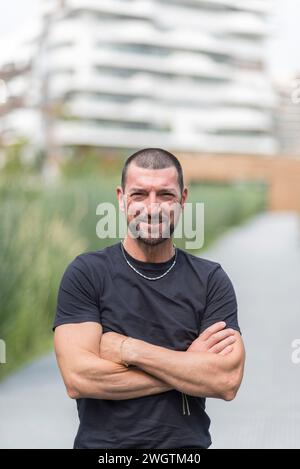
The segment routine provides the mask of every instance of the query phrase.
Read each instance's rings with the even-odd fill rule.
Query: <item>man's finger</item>
[[[227,355],[232,352],[233,348],[233,347],[234,346],[230,345],[228,346],[221,352],[218,354],[223,356]]]
[[[203,331],[200,335],[201,339],[206,340],[213,334],[219,331],[224,329],[226,327],[226,323],[223,321],[221,321],[214,324]]]
[[[230,329],[225,329],[214,334],[210,336],[207,340],[207,342],[209,349],[224,339],[230,336],[233,336],[235,332],[234,330],[229,328]]]
[[[231,345],[236,342],[236,337],[233,335],[230,336],[219,342],[211,348],[210,347],[209,352],[216,353],[220,353],[224,350],[225,350],[227,346]]]

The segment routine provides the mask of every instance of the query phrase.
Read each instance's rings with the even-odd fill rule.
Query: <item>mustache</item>
[[[171,219],[170,218],[166,216],[156,215],[152,216],[141,217],[139,216],[135,217],[135,221],[138,223],[140,222],[144,222],[154,224],[160,223],[167,222]]]

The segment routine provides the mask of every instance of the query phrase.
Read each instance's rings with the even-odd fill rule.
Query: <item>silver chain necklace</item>
[[[171,269],[175,266],[177,258],[177,249],[175,245],[174,243],[173,246],[175,249],[175,258],[173,262],[166,272],[165,271],[162,275],[155,277],[149,277],[143,274],[136,269],[129,261],[126,257],[123,244],[123,241],[121,241],[121,247],[124,258],[128,265],[139,275],[144,278],[148,280],[157,280],[163,277],[169,273]]]

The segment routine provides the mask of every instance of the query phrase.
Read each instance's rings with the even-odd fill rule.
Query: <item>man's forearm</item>
[[[130,364],[134,365],[167,383],[174,388],[187,394],[196,396],[215,397],[230,400],[231,387],[230,376],[226,369],[224,362],[226,363],[226,357],[222,357],[216,354],[205,352],[191,352],[175,351],[162,347],[156,346],[140,340],[130,338],[129,340],[124,343],[123,353],[124,361]]]
[[[102,359],[91,353],[87,352],[82,354],[76,365],[76,370],[72,370],[72,376],[67,387],[69,396],[73,398],[89,398],[113,400],[120,400],[136,398],[149,395],[157,394],[171,390],[171,386],[165,383],[158,378],[147,373],[139,369],[132,369],[120,364],[115,363],[111,361]]]

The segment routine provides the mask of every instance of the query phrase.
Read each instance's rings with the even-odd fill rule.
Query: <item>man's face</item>
[[[173,234],[176,225],[184,202],[187,194],[187,189],[181,194],[178,182],[178,174],[176,168],[172,166],[168,168],[160,169],[149,169],[138,167],[133,161],[129,166],[127,172],[125,191],[123,195],[124,205],[127,220],[127,224],[132,236],[142,242],[149,245],[156,245],[162,243]],[[119,187],[118,192],[120,203],[122,198],[122,191]]]

